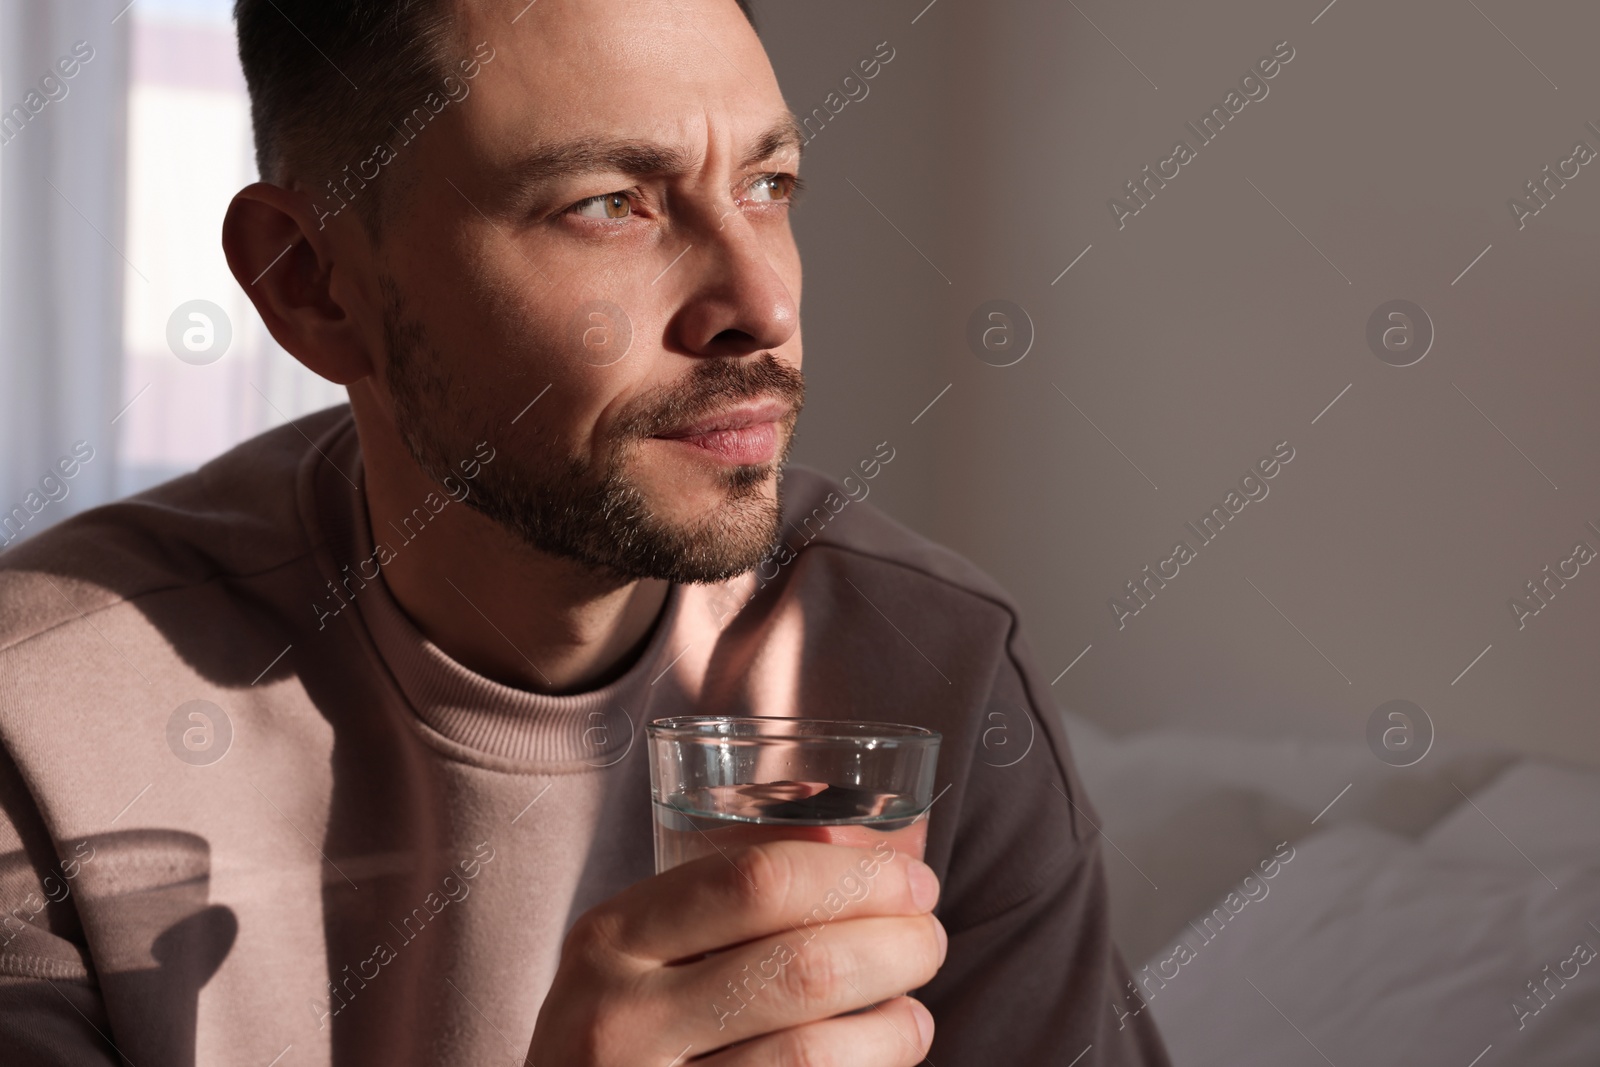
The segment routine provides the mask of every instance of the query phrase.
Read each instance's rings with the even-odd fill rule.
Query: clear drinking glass
[[[881,841],[920,860],[923,855],[940,735],[924,728],[889,723],[765,717],[683,716],[655,720],[648,727],[657,873],[693,859],[744,844],[798,838],[871,849]]]

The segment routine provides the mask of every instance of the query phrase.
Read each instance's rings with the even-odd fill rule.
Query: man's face
[[[469,502],[543,551],[574,558],[616,577],[712,581],[753,567],[778,536],[777,480],[803,396],[798,315],[802,271],[788,216],[799,143],[762,46],[733,0],[573,0],[531,4],[513,22],[504,3],[466,0],[456,7],[456,42],[445,63],[471,91],[399,148],[387,169],[406,168],[403,190],[387,187],[377,279],[383,296],[384,374],[396,428],[424,470],[442,479],[486,439],[498,450],[479,475]],[[457,63],[475,51],[492,57],[465,80]]]

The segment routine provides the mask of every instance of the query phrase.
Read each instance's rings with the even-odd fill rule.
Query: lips
[[[776,423],[785,417],[790,410],[787,404],[775,400],[745,404],[695,420],[680,427],[661,432],[655,436],[671,439],[683,439],[723,431],[738,430],[766,423]]]
[[[780,401],[769,400],[744,404],[706,416],[656,435],[658,439],[697,450],[698,454],[711,456],[726,462],[741,465],[755,465],[770,462],[777,453],[780,423],[790,414],[792,408]]]

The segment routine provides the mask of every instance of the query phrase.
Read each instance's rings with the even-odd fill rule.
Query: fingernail
[[[947,956],[948,942],[948,938],[947,933],[942,923],[935,918],[934,920],[935,924],[936,936],[939,942],[941,962]]]
[[[919,861],[912,861],[907,875],[913,902],[920,911],[930,911],[938,899],[940,887],[937,877],[928,865]]]
[[[935,1027],[934,1021],[928,1009],[918,1001],[912,998],[910,1007],[915,1018],[923,1047],[927,1048],[931,1042]]]

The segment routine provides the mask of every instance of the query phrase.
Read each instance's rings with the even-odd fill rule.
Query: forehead
[[[529,142],[594,135],[655,140],[702,152],[708,137],[732,137],[736,149],[765,129],[786,110],[772,67],[758,38],[734,0],[533,0],[458,0],[455,49],[465,56],[482,42],[494,49],[494,58],[478,73],[462,114],[471,139],[512,150]]]

